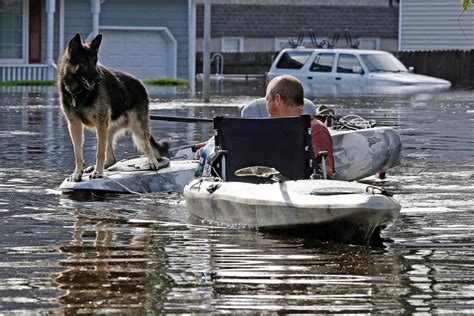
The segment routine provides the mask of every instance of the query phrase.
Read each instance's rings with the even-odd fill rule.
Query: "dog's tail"
[[[155,152],[156,157],[169,157],[170,142],[168,140],[164,140],[156,141],[154,137],[151,134],[150,136],[150,143],[152,147]]]

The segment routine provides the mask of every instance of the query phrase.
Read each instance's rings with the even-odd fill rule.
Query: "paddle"
[[[206,143],[195,143],[193,144],[185,145],[173,148],[169,150],[169,153],[171,157],[171,160],[188,159],[192,160],[197,150],[205,146]],[[179,156],[177,155],[180,154]]]
[[[170,116],[154,115],[150,115],[150,120],[158,120],[178,122],[199,123],[209,123],[213,122],[213,119],[203,118],[186,117],[180,116]],[[176,155],[178,151],[187,149],[189,148],[194,154],[199,148],[204,147],[205,143],[199,143],[195,144],[186,145],[170,149],[169,152],[172,157],[172,160],[181,159],[192,159],[195,157],[188,157],[189,153],[183,153],[183,155],[178,157]]]
[[[150,119],[153,120],[171,121],[178,122],[199,123],[209,123],[213,122],[213,119],[205,118],[184,117],[182,116],[170,116],[154,115],[150,115]]]

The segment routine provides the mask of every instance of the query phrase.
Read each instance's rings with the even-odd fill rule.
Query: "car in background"
[[[267,75],[268,81],[279,75],[287,74],[295,76],[302,82],[305,92],[305,96],[314,96],[331,93],[339,94],[344,93],[389,93],[397,93],[407,91],[446,88],[452,86],[449,81],[442,79],[413,73],[413,69],[408,69],[394,56],[388,52],[375,50],[307,48],[289,48],[281,51],[275,59]]]

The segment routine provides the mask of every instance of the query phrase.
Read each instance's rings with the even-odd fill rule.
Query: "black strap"
[[[312,147],[312,135],[311,123],[310,121],[310,126],[307,133],[306,138],[306,142],[307,142],[310,153],[310,155],[312,162],[313,173],[316,174],[321,174],[321,173],[318,166],[318,162],[316,156]],[[318,119],[314,117],[313,117],[313,119]]]

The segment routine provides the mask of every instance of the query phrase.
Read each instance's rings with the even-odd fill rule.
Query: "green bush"
[[[0,86],[53,86],[57,83],[53,80],[15,80],[13,81],[0,81]],[[170,86],[187,85],[188,81],[184,79],[174,78],[158,78],[154,79],[143,80],[146,85],[157,85]]]
[[[53,80],[14,80],[12,81],[0,81],[0,86],[54,86],[57,82]]]
[[[152,79],[144,80],[144,83],[148,85],[161,85],[168,86],[187,85],[188,83],[188,81],[184,79],[176,78],[155,78],[157,79]]]

